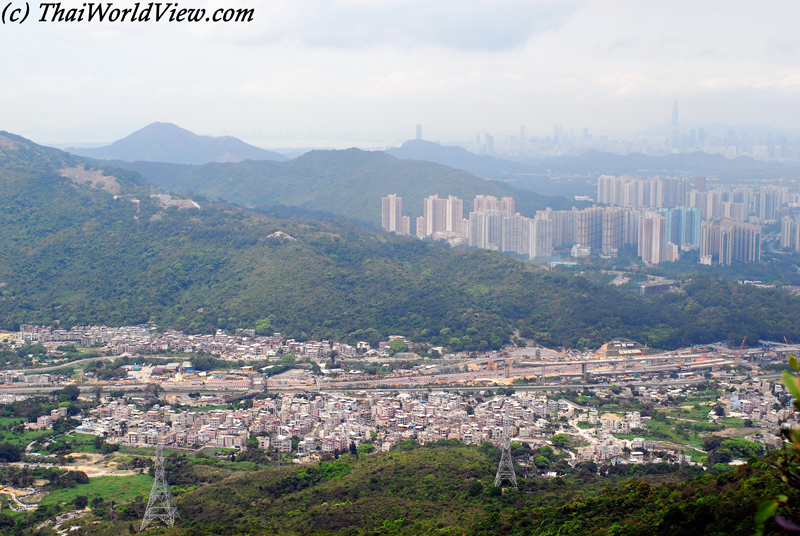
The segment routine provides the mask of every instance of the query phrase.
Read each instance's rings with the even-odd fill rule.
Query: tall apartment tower
[[[423,216],[417,219],[417,236],[422,238],[431,237],[438,239],[467,238],[467,224],[463,217],[463,200],[451,195],[446,199],[440,199],[436,194],[423,199]]]
[[[603,207],[591,207],[575,212],[575,231],[574,242],[583,246],[588,246],[594,251],[599,251],[602,247],[602,229]]]
[[[493,211],[489,212],[471,212],[469,215],[469,223],[468,242],[469,246],[497,251],[501,250],[503,241],[503,234],[504,214],[499,211]]]
[[[796,222],[789,216],[784,216],[782,219],[781,247],[789,249],[794,253],[800,252],[800,222]]]
[[[754,262],[760,262],[762,226],[725,219],[720,223],[720,246],[719,261],[721,265],[730,265],[734,261],[749,263]]]
[[[673,261],[677,260],[678,254],[678,246],[666,240],[666,218],[663,216],[654,212],[649,212],[639,217],[639,232],[638,253],[644,262],[650,264],[656,264],[666,261]]]
[[[701,222],[700,243],[700,256],[699,263],[712,266],[714,257],[719,255],[720,245],[720,225],[710,220],[705,220]]]
[[[619,250],[623,246],[624,236],[624,215],[625,211],[621,207],[605,208],[602,217],[602,249],[601,253],[604,255],[617,255]]]
[[[706,177],[702,174],[698,174],[699,175],[696,175],[694,181],[695,179],[694,189],[703,192],[706,190]]]
[[[549,207],[545,210],[541,210],[537,211],[536,216],[540,216],[553,222],[553,247],[561,247],[565,245],[574,245],[575,217],[576,209],[570,210],[554,211]]]
[[[553,222],[545,217],[538,214],[534,219],[530,220],[530,237],[529,257],[532,259],[539,257],[545,257],[553,255]]]
[[[382,198],[382,230],[389,232],[393,232],[405,235],[410,234],[410,217],[402,215],[402,197],[398,197],[395,193]]]
[[[513,217],[504,217],[502,225],[501,251],[506,252],[513,252],[518,254],[528,256],[530,248],[530,228],[529,219],[516,213]]]
[[[422,126],[421,124],[417,124],[416,127],[416,140],[422,140]]]

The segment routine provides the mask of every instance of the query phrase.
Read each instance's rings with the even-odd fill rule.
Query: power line
[[[181,518],[175,503],[165,476],[163,448],[164,448],[163,438],[159,438],[156,449],[155,479],[141,525],[139,530],[140,534],[154,519],[159,519],[171,528],[174,524],[176,519]]]

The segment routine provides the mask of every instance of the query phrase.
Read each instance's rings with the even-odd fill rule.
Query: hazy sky
[[[26,24],[0,26],[0,130],[26,134],[41,142],[113,140],[153,121],[173,122],[200,134],[229,134],[249,139],[302,134],[312,139],[351,134],[351,139],[400,140],[413,137],[415,123],[423,123],[426,139],[465,139],[479,132],[516,133],[522,123],[531,135],[552,133],[554,122],[581,132],[587,126],[595,134],[625,134],[670,120],[673,100],[679,100],[681,118],[737,124],[763,123],[786,129],[800,129],[800,2],[612,2],[457,1],[179,0],[180,7],[255,7],[254,23],[38,23],[38,3]],[[117,7],[132,7],[133,1],[115,2]],[[61,4],[80,7],[84,0]]]

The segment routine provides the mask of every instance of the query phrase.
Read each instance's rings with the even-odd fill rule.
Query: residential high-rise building
[[[553,222],[542,215],[538,215],[530,221],[530,240],[529,255],[531,259],[550,256],[553,254]]]
[[[738,203],[730,201],[726,201],[722,203],[722,217],[731,219],[744,222],[746,219],[746,211],[744,203]]]
[[[601,251],[602,255],[617,255],[624,242],[624,234],[625,210],[620,207],[611,207],[605,209],[602,215],[602,234]]]
[[[623,213],[623,245],[634,245],[638,244],[639,217],[642,213],[642,211],[637,209],[626,209]]]
[[[700,246],[700,264],[712,265],[715,256],[719,256],[720,238],[720,225],[710,220],[706,220],[701,223]]]
[[[694,189],[703,192],[706,190],[706,178],[703,174],[699,174],[695,176],[695,180]]]
[[[501,244],[500,250],[504,252],[513,252],[518,254],[527,256],[529,254],[530,240],[530,229],[529,218],[524,217],[516,213],[513,217],[503,217]]]
[[[406,235],[410,234],[410,217],[402,215],[402,197],[398,197],[395,193],[382,198],[382,229],[385,231]]]
[[[720,246],[719,261],[721,265],[730,265],[734,261],[749,263],[754,262],[760,262],[761,254],[761,226],[753,224],[739,222],[725,218],[720,225]]]
[[[654,212],[649,212],[639,217],[639,230],[638,253],[644,262],[650,264],[657,264],[661,262],[678,260],[678,246],[666,240],[666,218],[663,216]]]
[[[422,140],[422,126],[421,124],[417,124],[416,127],[416,140]]]
[[[700,209],[689,207],[674,207],[676,208],[666,209],[659,212],[667,219],[667,241],[674,243],[681,249],[686,250],[698,247],[700,243],[700,225],[702,221],[702,213]]]
[[[417,236],[422,238],[429,237],[437,239],[467,239],[467,224],[463,216],[463,200],[451,195],[446,199],[440,199],[436,194],[423,199],[423,216],[417,219]]]
[[[782,218],[781,237],[781,248],[789,249],[794,253],[800,252],[800,222],[797,222],[789,216],[785,216]]]
[[[549,207],[545,210],[537,211],[536,215],[541,216],[553,222],[553,247],[560,247],[574,244],[575,216],[577,209],[560,211],[554,211]]]
[[[470,212],[469,217],[468,245],[473,247],[498,251],[502,249],[503,235],[503,227],[504,213],[499,211],[492,211],[490,212]]]
[[[590,247],[592,251],[599,251],[602,247],[602,229],[603,207],[591,207],[575,212],[575,230],[574,243]]]

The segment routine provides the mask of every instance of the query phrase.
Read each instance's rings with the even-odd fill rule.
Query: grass
[[[596,424],[594,425],[590,424],[587,422],[579,422],[578,421],[577,426],[582,429],[589,429],[600,428],[601,426],[600,424]]]
[[[94,497],[101,497],[107,501],[125,502],[133,500],[137,496],[147,497],[150,492],[154,478],[148,475],[130,475],[132,476],[116,477],[112,476],[92,478],[88,484],[80,484],[73,488],[55,490],[43,498],[40,504],[45,505],[71,503],[79,495],[87,496],[90,500]]]

